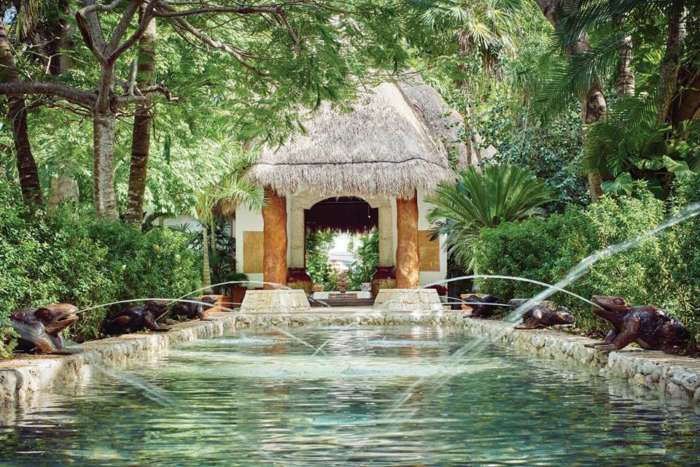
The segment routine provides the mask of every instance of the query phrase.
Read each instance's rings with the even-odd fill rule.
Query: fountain
[[[292,331],[265,317],[241,340],[240,326],[248,325],[246,313],[210,313],[213,321],[180,323],[167,333],[126,336],[114,346],[133,341],[156,350],[153,361],[132,366],[125,376],[100,359],[114,350],[91,351],[110,342],[83,344],[87,362],[117,382],[93,385],[79,395],[57,391],[49,411],[36,410],[8,429],[23,434],[0,444],[0,457],[20,462],[38,454],[27,454],[37,442],[60,463],[80,463],[95,457],[99,447],[110,446],[131,463],[214,463],[235,458],[244,463],[268,462],[286,465],[331,464],[455,464],[468,460],[479,463],[567,464],[600,456],[616,464],[660,462],[692,463],[699,453],[694,433],[700,420],[686,409],[674,412],[668,404],[629,398],[629,390],[599,375],[600,366],[584,374],[582,369],[570,369],[492,345],[501,336],[543,336],[547,339],[562,339],[553,333],[514,332],[512,323],[535,314],[555,292],[578,296],[566,288],[600,260],[635,246],[646,238],[700,212],[700,203],[691,211],[685,211],[651,231],[590,255],[555,285],[543,284],[543,291],[521,303],[512,303],[506,321],[466,320],[467,326],[489,326],[497,330],[479,339],[466,334],[460,312],[458,326],[443,324],[426,326],[427,319],[444,313],[442,302],[435,308],[431,297],[422,310],[408,310],[393,298],[361,313],[385,319],[390,314],[404,316],[401,326],[369,326],[355,319],[341,322],[331,319]],[[637,352],[631,357],[604,354],[604,370],[612,375],[623,375],[622,359],[640,359],[639,369],[655,366],[642,376],[664,385],[664,393],[673,395],[679,386],[692,384],[692,377]],[[455,279],[516,280],[539,283],[527,278],[475,275]],[[45,437],[51,426],[68,427],[61,437]],[[606,302],[577,297],[599,310],[606,310]],[[571,335],[571,348],[582,348],[587,339]],[[626,451],[615,448],[621,443],[634,443],[638,449]],[[425,321],[411,322],[412,312],[419,313]],[[166,299],[175,302],[205,303],[197,300]],[[585,443],[567,443],[567,439],[585,439]],[[41,430],[26,423],[33,418]],[[304,312],[299,315],[333,314]],[[222,320],[232,325],[227,331]]]

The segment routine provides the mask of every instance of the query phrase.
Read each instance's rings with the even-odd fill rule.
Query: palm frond
[[[195,203],[195,211],[197,216],[203,223],[208,224],[213,221],[215,207],[225,205],[225,210],[229,212],[233,211],[237,205],[243,204],[255,210],[261,209],[264,203],[264,192],[260,187],[245,179],[244,174],[254,160],[251,155],[245,154],[235,158],[232,162],[231,170],[219,180],[197,193]]]
[[[570,43],[578,39],[581,34],[602,28],[601,26],[615,22],[619,18],[623,18],[633,14],[645,16],[651,16],[665,10],[672,0],[583,0],[577,10],[563,18],[561,27],[564,43]]]
[[[589,92],[592,86],[611,80],[615,75],[618,62],[619,42],[624,36],[625,32],[616,32],[593,47],[587,52],[577,54],[565,59],[560,37],[555,35],[550,46],[551,52],[541,57],[539,61],[532,66],[529,74],[532,78],[522,83],[531,97],[534,111],[543,121],[547,121],[551,118],[569,109],[573,101],[578,101]]]
[[[650,156],[659,156],[664,152],[666,127],[656,122],[656,109],[654,95],[643,95],[634,97],[627,97],[618,101],[614,109],[609,112],[606,119],[595,124],[589,129],[586,141],[584,157],[582,164],[584,172],[595,170],[615,177],[634,166],[635,162]]]

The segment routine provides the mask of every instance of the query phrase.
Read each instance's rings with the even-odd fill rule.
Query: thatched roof
[[[416,189],[430,191],[440,182],[453,176],[448,163],[448,150],[453,151],[461,159],[466,157],[467,149],[459,140],[462,119],[449,109],[438,93],[415,76],[408,80],[384,83],[365,93],[352,103],[352,110],[344,112],[324,102],[304,123],[306,133],[293,135],[283,146],[276,148],[265,148],[249,174],[252,180],[262,186],[270,187],[280,194],[287,195],[304,190],[331,196],[341,194],[411,196]]]

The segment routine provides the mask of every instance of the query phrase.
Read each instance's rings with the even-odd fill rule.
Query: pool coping
[[[126,366],[135,359],[142,360],[156,357],[165,353],[172,344],[191,341],[202,338],[222,336],[226,331],[235,329],[236,313],[214,312],[207,321],[191,321],[174,324],[168,332],[129,334],[87,342],[80,345],[82,351],[71,355],[29,355],[9,360],[0,361],[0,422],[13,417],[14,412],[35,405],[41,397],[42,393],[58,384],[68,385],[77,383],[86,378],[91,363],[104,363],[118,367]]]
[[[662,396],[686,401],[694,405],[700,405],[700,359],[671,355],[658,351],[650,351],[634,347],[608,353],[602,352],[584,346],[597,340],[557,330],[515,330],[512,324],[501,321],[466,318],[464,326],[467,333],[523,351],[533,353],[538,356],[555,360],[574,362],[597,370],[599,375],[611,378],[622,378],[634,385],[658,392]]]
[[[80,351],[72,355],[28,355],[8,360],[0,360],[0,423],[15,416],[24,409],[40,403],[42,394],[56,385],[76,385],[89,379],[92,371],[91,364],[103,364],[111,367],[122,368],[134,363],[153,359],[166,353],[171,345],[203,338],[221,336],[238,328],[258,327],[324,325],[390,325],[394,324],[455,325],[461,322],[461,314],[457,312],[425,313],[389,312],[371,309],[355,309],[348,307],[330,309],[324,308],[304,313],[266,313],[210,312],[208,321],[187,321],[173,325],[168,332],[129,334],[87,342],[80,345]]]
[[[568,361],[585,366],[606,377],[624,379],[631,383],[657,392],[666,397],[700,405],[700,360],[664,354],[660,352],[631,349],[606,354],[583,346],[593,340],[585,337],[554,330],[517,331],[510,324],[500,321],[463,318],[461,312],[421,313],[395,312],[348,307],[332,309],[318,309],[305,313],[251,313],[211,312],[209,321],[189,321],[173,325],[169,332],[130,334],[88,342],[81,345],[82,352],[67,356],[29,356],[0,362],[0,422],[13,418],[24,409],[40,402],[42,394],[56,385],[75,385],[90,379],[91,364],[99,363],[121,368],[133,363],[156,358],[166,353],[171,345],[203,338],[221,336],[238,328],[283,326],[336,325],[341,326],[415,324],[440,326],[445,325],[463,327],[468,334],[485,337],[490,341],[553,360]]]

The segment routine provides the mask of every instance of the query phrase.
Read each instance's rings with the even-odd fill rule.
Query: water
[[[317,347],[326,342],[325,353],[311,358],[308,347],[280,332],[262,331],[194,342],[174,348],[167,357],[129,370],[139,388],[100,374],[86,387],[48,395],[44,405],[20,417],[15,423],[0,428],[0,465],[74,464],[79,465],[431,465],[483,464],[498,465],[552,465],[693,464],[700,454],[700,416],[651,398],[627,398],[624,385],[491,346],[486,347],[478,357],[445,366],[446,359],[471,340],[456,329],[421,327],[326,327],[294,329],[299,338]],[[398,413],[387,416],[397,394],[415,381],[449,371],[450,379],[429,394],[418,390]],[[158,387],[167,404],[152,400],[149,387]]]
[[[635,237],[599,250],[583,259],[555,284],[548,284],[527,278],[501,275],[470,275],[434,282],[425,286],[443,285],[453,281],[475,278],[500,279],[520,281],[534,283],[546,286],[544,290],[516,308],[502,319],[507,322],[514,323],[519,322],[527,311],[556,293],[563,292],[575,297],[595,307],[600,308],[597,304],[564,288],[584,275],[599,261],[631,249],[643,242],[658,235],[667,229],[692,218],[700,215],[700,202],[694,202],[687,205],[655,227],[646,231]],[[422,378],[414,382],[399,396],[390,413],[394,414],[409,400],[420,386],[428,384],[435,388],[439,388],[448,382],[451,377],[449,373],[439,375],[439,379],[432,379]],[[473,356],[479,356],[481,352],[488,342],[484,337],[466,344],[454,352],[450,357],[451,361],[456,361],[469,353]]]

